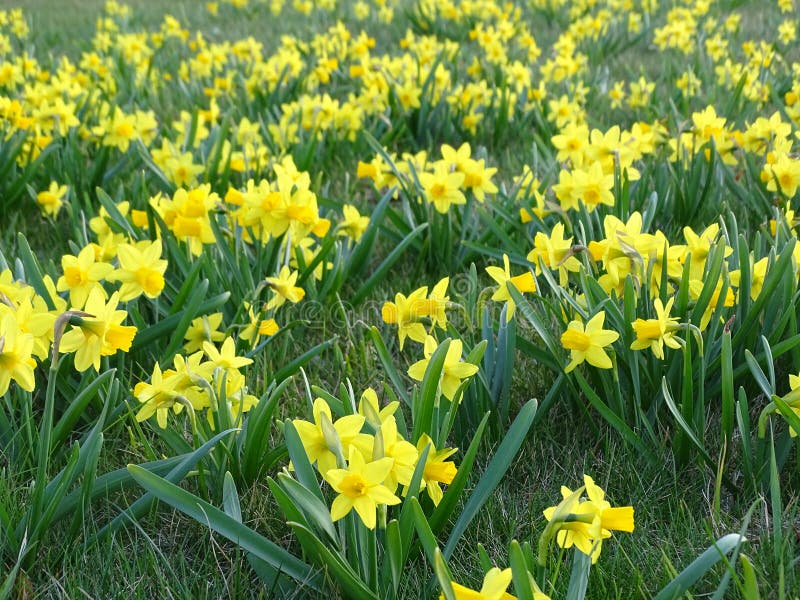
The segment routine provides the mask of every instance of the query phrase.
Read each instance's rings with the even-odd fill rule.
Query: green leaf
[[[410,503],[416,529],[420,542],[427,557],[432,564],[435,560],[435,553],[438,548],[437,541],[432,531],[428,521],[419,503],[418,498],[415,497],[410,500]]]
[[[290,459],[298,480],[306,489],[311,491],[321,502],[325,502],[320,489],[315,470],[309,461],[301,439],[292,421],[287,419],[283,424],[283,432],[287,447]]]
[[[439,504],[434,511],[429,521],[432,529],[437,535],[447,523],[461,499],[463,491],[469,480],[477,453],[483,438],[484,431],[489,419],[488,411],[482,419],[458,469],[456,475],[445,492]]]
[[[226,470],[223,481],[223,508],[225,513],[233,518],[240,523],[242,522],[242,516],[238,493],[232,475]]]
[[[718,540],[697,558],[666,586],[658,594],[653,600],[675,600],[688,591],[692,585],[696,582],[712,568],[723,558],[739,547],[747,539],[739,534],[728,534]]]
[[[287,493],[294,501],[297,507],[303,510],[312,520],[315,525],[328,536],[328,540],[335,546],[338,545],[338,538],[333,524],[328,506],[321,500],[310,490],[288,475],[279,472],[278,477],[279,482]]]
[[[310,589],[318,592],[322,591],[319,579],[311,567],[271,541],[245,526],[215,507],[196,496],[136,465],[129,465],[128,470],[137,482],[156,497],[210,528],[252,554],[271,565]]]
[[[493,492],[504,476],[525,439],[534,420],[537,408],[537,400],[531,399],[523,406],[501,443],[467,502],[449,537],[443,553],[445,557],[449,557],[454,550],[459,540],[470,523],[483,505],[491,496]]]
[[[400,583],[403,571],[404,554],[403,549],[403,543],[400,532],[398,520],[394,519],[388,522],[386,530],[385,553],[391,577],[392,592],[396,593]]]
[[[581,552],[576,550],[573,555],[572,569],[566,596],[566,600],[583,600],[586,594],[591,564],[591,557]]]
[[[194,451],[183,456],[165,475],[164,479],[169,482],[176,482],[182,480],[213,447],[223,438],[236,430],[231,429],[219,433]],[[139,518],[149,510],[154,500],[153,495],[145,494],[132,504],[97,532],[91,541],[96,542],[107,534],[116,530],[129,521]],[[104,483],[100,490],[108,490],[123,486],[128,478],[132,477],[130,469],[114,472],[113,486],[108,482],[103,481],[102,477],[97,480],[97,484]],[[157,470],[150,466],[159,463],[150,463],[136,467],[145,470],[161,480]],[[173,465],[169,461],[168,465]]]
[[[339,555],[334,553],[307,528],[300,523],[288,522],[288,524],[306,548],[313,548],[312,557],[318,565],[325,568],[328,575],[338,582],[345,596],[354,600],[377,600],[378,596],[366,586],[359,576]]]
[[[21,232],[18,236],[18,248],[19,258],[23,264],[26,282],[30,284],[35,290],[38,295],[44,298],[49,310],[55,310],[56,308],[53,300],[48,292],[43,279],[41,268],[24,235]]]
[[[437,546],[435,552],[433,564],[435,572],[442,594],[446,600],[457,600],[455,593],[452,587],[452,576],[447,565],[444,556]]]
[[[528,569],[527,563],[522,550],[517,540],[512,540],[509,547],[509,560],[515,592],[518,600],[534,600],[535,583],[531,574]]]
[[[758,583],[754,568],[748,557],[742,553],[739,558],[742,570],[742,574],[743,584],[742,593],[744,600],[760,600],[760,595],[758,587]]]
[[[607,405],[592,388],[586,380],[580,371],[576,370],[572,373],[592,406],[594,407],[609,424],[613,426],[626,442],[639,451],[642,455],[650,460],[654,460],[654,455],[652,450],[647,447],[639,436],[628,426],[626,422]]]
[[[670,392],[665,376],[662,380],[662,391],[666,402],[670,411],[678,424],[687,437],[695,446],[699,451],[701,455],[709,466],[716,468],[716,464],[713,460],[702,442],[698,438],[694,431],[684,419],[676,405]]]
[[[412,408],[413,430],[411,442],[416,443],[423,433],[434,432],[433,419],[434,407],[439,401],[439,387],[444,364],[451,341],[448,337],[439,345],[430,358],[420,387],[415,395],[418,402]]]

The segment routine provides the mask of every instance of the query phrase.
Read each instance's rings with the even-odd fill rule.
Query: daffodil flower
[[[453,399],[462,380],[472,376],[478,372],[478,366],[461,361],[463,346],[461,340],[451,340],[442,369],[440,387],[443,395],[449,400]],[[418,381],[422,381],[431,358],[438,347],[438,343],[431,335],[425,339],[424,352],[425,358],[413,364],[408,371],[409,376]]]
[[[367,463],[359,450],[351,448],[349,454],[348,467],[344,469],[330,469],[324,475],[325,479],[338,494],[331,506],[331,519],[336,522],[354,509],[367,528],[374,529],[376,525],[376,514],[378,505],[396,505],[402,501],[383,484],[392,468],[393,458],[383,458]]]
[[[516,276],[511,277],[509,260],[507,255],[503,254],[504,268],[492,266],[486,267],[487,272],[493,280],[499,284],[497,289],[491,298],[494,301],[503,301],[507,302],[506,320],[510,322],[515,312],[515,302],[509,291],[509,286],[512,286],[521,293],[536,291],[536,282],[531,272],[527,272]]]
[[[674,302],[674,297],[668,300],[666,308],[658,297],[654,302],[657,318],[644,320],[638,318],[632,325],[637,339],[629,346],[634,350],[641,350],[650,348],[656,357],[663,360],[664,356],[664,345],[673,349],[680,349],[680,343],[674,334],[678,327],[677,323],[678,319],[669,315]]]
[[[571,351],[571,360],[565,369],[566,374],[585,361],[598,368],[607,369],[612,368],[612,362],[604,349],[619,338],[619,334],[612,330],[603,329],[605,312],[601,311],[589,320],[585,325],[579,320],[574,320],[569,323],[566,330],[561,337],[562,346]]]

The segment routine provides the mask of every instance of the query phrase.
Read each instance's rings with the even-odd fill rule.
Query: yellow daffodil
[[[383,321],[388,324],[398,324],[399,349],[402,351],[406,337],[423,344],[427,335],[424,324],[420,320],[425,314],[423,303],[427,295],[427,287],[420,287],[407,297],[401,293],[396,293],[394,302],[388,301],[383,304],[381,312]]]
[[[36,363],[32,356],[34,341],[33,335],[21,332],[13,314],[9,313],[4,315],[0,321],[0,398],[6,393],[12,380],[16,382],[22,390],[33,391],[35,386],[34,370]]]
[[[52,218],[55,218],[63,205],[63,201],[68,189],[66,185],[60,185],[52,180],[48,188],[42,191],[37,194],[36,199],[43,213]]]
[[[208,315],[204,315],[193,319],[184,336],[184,351],[190,354],[202,349],[205,342],[210,342],[214,343],[225,340],[226,335],[219,330],[224,315],[220,312]]]
[[[137,331],[137,327],[120,325],[128,315],[126,311],[117,309],[119,301],[118,293],[114,293],[106,304],[103,292],[98,288],[94,288],[89,294],[83,311],[88,315],[79,318],[77,324],[61,338],[59,351],[63,353],[75,352],[74,365],[80,373],[92,366],[99,372],[101,357],[115,354],[119,350],[128,351]]]
[[[440,484],[450,485],[457,473],[457,468],[454,462],[445,460],[457,452],[457,448],[445,448],[441,450],[437,450],[431,438],[426,434],[422,434],[417,443],[417,449],[420,456],[427,446],[429,450],[423,472],[422,485],[428,495],[435,505],[439,504],[443,496],[443,492]]]
[[[184,406],[181,402],[177,401],[179,395],[169,377],[165,379],[157,362],[150,379],[150,383],[144,382],[137,383],[134,389],[134,396],[142,405],[136,415],[136,421],[143,422],[155,414],[160,428],[165,430],[167,423],[167,416],[170,408],[177,414],[183,410]]]
[[[658,297],[654,302],[657,318],[644,320],[639,317],[632,325],[637,339],[629,346],[634,350],[641,350],[649,348],[658,359],[664,360],[664,345],[673,349],[678,349],[682,346],[673,333],[678,329],[678,318],[669,316],[671,310],[674,303],[674,297],[669,299],[665,307]]]
[[[442,369],[440,387],[442,393],[449,401],[453,399],[462,380],[470,377],[479,371],[478,366],[461,361],[463,349],[462,340],[455,339],[450,341]],[[425,339],[424,348],[425,358],[413,364],[408,371],[409,376],[418,381],[422,381],[431,358],[438,347],[438,343],[431,335]]]
[[[451,205],[466,204],[466,198],[459,188],[464,184],[465,175],[457,171],[451,171],[448,163],[442,162],[435,164],[433,172],[420,172],[418,177],[424,193],[424,199],[435,207],[436,211],[443,214],[447,213]]]
[[[392,468],[393,458],[383,458],[370,462],[366,462],[360,451],[355,448],[350,448],[348,464],[347,469],[330,469],[324,475],[325,479],[338,494],[331,506],[331,519],[336,522],[354,509],[367,528],[374,529],[376,525],[376,514],[378,505],[396,505],[402,501],[383,484]]]
[[[343,218],[337,228],[338,235],[342,235],[350,237],[354,242],[358,242],[364,233],[369,224],[370,220],[368,216],[362,216],[356,207],[351,205],[346,205],[342,206]]]
[[[277,308],[283,305],[287,300],[293,303],[297,303],[301,301],[305,295],[305,290],[295,285],[298,277],[298,271],[291,271],[288,266],[284,265],[276,277],[267,277],[266,282],[274,293],[273,297],[269,300],[265,306],[266,310]]]
[[[511,277],[509,260],[507,255],[503,254],[504,268],[492,266],[486,267],[486,271],[495,282],[499,284],[491,299],[495,301],[503,301],[507,302],[506,320],[510,322],[515,312],[515,302],[509,291],[509,286],[512,286],[521,293],[536,291],[536,282],[531,272],[527,272],[516,276]]]
[[[162,245],[160,241],[149,242],[145,241],[139,244],[121,244],[117,246],[117,258],[119,262],[119,268],[108,276],[108,280],[122,282],[119,292],[121,301],[125,302],[134,299],[143,294],[150,298],[158,297],[163,289],[165,284],[164,276],[167,266],[167,260],[161,259]]]
[[[95,251],[92,245],[87,245],[79,253],[77,257],[72,255],[64,255],[61,261],[63,272],[57,283],[57,291],[69,291],[72,308],[79,309],[83,308],[91,291],[96,290],[103,298],[107,297],[105,291],[99,283],[105,279],[113,272],[114,268],[111,264],[97,261]]]
[[[493,566],[485,575],[480,591],[476,591],[461,585],[455,582],[451,582],[454,595],[457,600],[516,600],[516,597],[506,592],[512,580],[512,573],[510,568],[502,569]],[[444,600],[444,594],[441,594],[439,600]],[[540,596],[534,600],[543,600]]]
[[[571,360],[565,369],[566,374],[585,361],[595,367],[605,369],[612,368],[612,362],[604,349],[619,338],[619,334],[612,330],[603,330],[605,312],[601,311],[589,320],[585,325],[579,320],[574,320],[569,323],[566,330],[561,337],[562,346],[571,351]]]
[[[569,548],[573,546],[591,558],[593,564],[597,562],[602,548],[602,541],[610,537],[613,531],[633,532],[634,528],[634,510],[632,506],[619,507],[613,508],[605,498],[605,493],[588,475],[584,475],[584,490],[588,499],[582,500],[573,496],[573,491],[562,485],[561,492],[564,501],[561,505],[548,508],[544,512],[545,518],[550,522],[556,514],[566,515],[558,526],[557,543],[564,548]]]
[[[382,423],[392,417],[399,407],[399,401],[392,401],[381,409],[379,406],[377,394],[373,388],[367,388],[362,394],[358,407],[358,414],[364,416],[367,423],[375,429],[379,429]]]
[[[317,398],[314,403],[313,410],[314,423],[298,419],[293,422],[311,464],[316,463],[319,471],[323,476],[337,465],[336,447],[331,444],[338,444],[342,451],[343,457],[349,455],[351,445],[362,454],[370,455],[373,447],[373,441],[371,435],[360,433],[366,419],[360,415],[347,415],[333,422],[329,405],[322,398]],[[331,439],[332,436],[339,439]]]
[[[211,371],[217,368],[223,369],[230,374],[233,371],[237,371],[243,367],[253,363],[252,359],[236,355],[235,342],[232,337],[227,337],[223,343],[219,350],[211,343],[207,341],[203,343],[202,348],[209,360],[208,364]]]

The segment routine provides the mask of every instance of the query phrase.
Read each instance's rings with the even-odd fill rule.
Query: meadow
[[[103,1],[0,1],[0,598],[332,598],[365,599],[800,598],[800,449],[800,246],[795,212],[800,195],[800,15],[796,0],[331,0]]]

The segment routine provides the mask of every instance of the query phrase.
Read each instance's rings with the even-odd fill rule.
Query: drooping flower
[[[368,227],[370,220],[368,216],[362,216],[356,207],[351,205],[344,205],[342,209],[344,219],[339,224],[337,228],[337,234],[350,237],[354,242],[358,242]]]
[[[369,455],[372,450],[373,443],[371,435],[360,433],[366,419],[360,415],[348,415],[340,418],[333,422],[329,405],[323,399],[317,398],[314,403],[313,410],[313,423],[295,418],[293,422],[306,452],[309,462],[313,465],[316,461],[318,470],[323,476],[337,465],[337,457],[329,442],[339,443],[344,457],[348,455],[352,445],[361,453]],[[339,440],[330,440],[331,434]],[[327,436],[325,430],[329,428]]]
[[[220,312],[201,316],[193,319],[189,327],[184,335],[184,348],[185,352],[190,354],[202,349],[204,342],[210,342],[215,343],[224,340],[226,336],[223,332],[219,330],[222,323],[223,314]]]
[[[12,380],[16,382],[22,390],[33,391],[35,385],[34,370],[36,363],[32,356],[34,341],[33,335],[21,332],[13,313],[6,313],[0,321],[0,398],[6,393]]]
[[[506,592],[512,580],[512,570],[508,568],[502,570],[496,567],[492,567],[485,575],[480,591],[476,591],[461,585],[455,582],[451,582],[451,586],[456,599],[459,600],[516,600],[516,597]],[[541,595],[534,600],[544,600]],[[443,600],[445,594],[440,594],[440,600]]]
[[[63,205],[64,199],[68,189],[66,185],[59,185],[56,181],[52,181],[47,189],[42,191],[37,194],[36,199],[43,213],[52,218],[55,218]]]
[[[544,511],[544,517],[551,522],[555,516],[559,514],[558,532],[556,538],[558,545],[564,548],[575,546],[578,550],[591,557],[592,563],[596,563],[602,548],[602,541],[611,537],[613,531],[633,532],[634,528],[634,510],[632,506],[612,507],[605,497],[605,493],[588,475],[584,475],[584,488],[587,497],[584,501],[570,489],[562,485],[561,493],[564,500],[557,506],[550,507]]]

